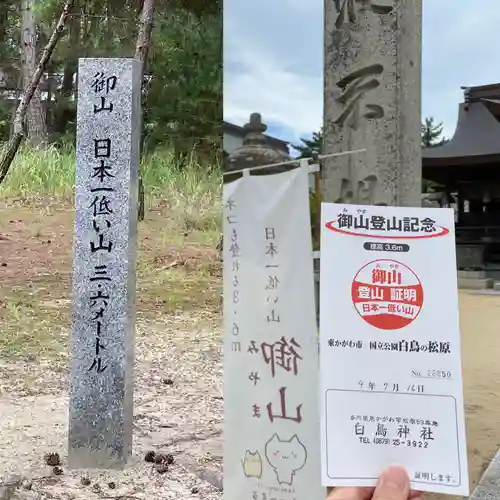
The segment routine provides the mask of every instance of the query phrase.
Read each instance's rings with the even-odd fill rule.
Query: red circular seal
[[[423,302],[423,287],[417,275],[406,265],[394,260],[386,259],[380,259],[368,263],[359,270],[354,278],[351,290],[353,303],[358,313],[368,324],[382,330],[396,330],[405,327],[415,320],[422,308]]]

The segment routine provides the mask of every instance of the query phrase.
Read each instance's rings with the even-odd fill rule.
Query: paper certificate
[[[322,208],[320,309],[320,392],[322,447],[322,478],[324,486],[372,486],[383,468],[398,463],[407,469],[414,489],[468,496],[469,492],[462,381],[453,209],[429,208],[406,208],[329,204],[323,203]]]

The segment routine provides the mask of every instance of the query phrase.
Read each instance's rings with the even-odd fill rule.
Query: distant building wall
[[[235,150],[243,145],[243,136],[236,134],[231,131],[223,130],[223,147],[225,154],[229,155]]]

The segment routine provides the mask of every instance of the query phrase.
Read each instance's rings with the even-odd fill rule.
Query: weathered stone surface
[[[367,152],[327,160],[322,171],[323,200],[329,202],[410,206],[421,206],[421,151],[420,140],[421,80],[421,46],[422,0],[325,0],[325,36],[324,153],[330,153],[367,148]]]
[[[201,479],[208,482],[218,490],[223,492],[223,473],[218,471],[205,468],[201,470],[198,474]]]
[[[486,271],[482,270],[478,271],[476,271],[458,270],[457,274],[459,279],[463,278],[472,279],[483,279],[487,278]]]
[[[494,457],[473,492],[470,498],[472,500],[481,500],[498,499],[500,495],[500,449]]]
[[[493,286],[493,280],[487,278],[481,279],[483,278],[473,278],[459,277],[458,280],[458,289],[478,290],[482,290],[491,289]]]
[[[71,344],[71,390],[69,424],[69,467],[74,468],[121,468],[126,462],[132,447],[133,375],[135,320],[135,293],[138,180],[140,123],[140,94],[141,84],[139,63],[131,59],[84,59],[79,62],[75,238],[74,244],[73,325]]]
[[[11,474],[4,479],[0,483],[0,500],[10,500],[14,494],[16,490],[21,484],[23,480],[23,476],[16,474]]]
[[[271,145],[264,133],[267,129],[267,125],[262,122],[262,116],[258,113],[252,113],[249,122],[243,126],[246,132],[242,146],[238,148],[229,155],[225,163],[225,171],[224,182],[229,182],[241,176],[241,173],[232,175],[226,175],[232,172],[238,172],[242,170],[269,165],[279,164],[290,160],[290,156],[286,155]],[[257,169],[252,175],[267,175],[273,173],[279,173],[289,170],[288,166],[281,165],[265,169]]]

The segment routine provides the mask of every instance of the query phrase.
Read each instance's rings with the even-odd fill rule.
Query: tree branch
[[[150,44],[152,28],[153,28],[154,6],[155,0],[144,0],[139,30],[136,43],[135,58],[141,62],[141,74],[144,75]]]
[[[75,0],[66,0],[66,2],[58,22],[49,40],[44,49],[39,62],[33,75],[30,83],[24,91],[16,112],[13,125],[13,135],[9,141],[4,155],[0,162],[0,184],[4,181],[21,143],[25,136],[24,125],[28,107],[39,84],[42,76],[57,44],[61,37],[65,26],[66,21],[73,7]]]
[[[154,10],[155,6],[155,0],[144,0],[143,4],[139,30],[136,43],[135,58],[141,62],[141,90],[143,90],[145,69],[147,64],[148,55],[151,42],[151,35],[153,27]],[[142,177],[139,171],[139,188],[138,211],[138,221],[144,220],[145,216],[145,200],[144,185]],[[141,120],[141,137],[144,118],[142,115]]]

